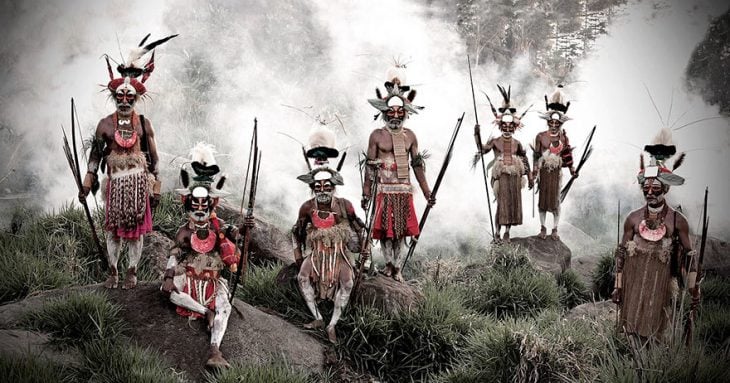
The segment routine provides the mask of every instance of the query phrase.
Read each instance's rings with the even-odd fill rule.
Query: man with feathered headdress
[[[194,175],[191,181],[187,171],[183,168],[180,173],[183,189],[178,189],[189,221],[178,229],[175,239],[175,243],[170,253],[161,290],[170,295],[170,301],[177,305],[177,313],[190,319],[205,318],[211,334],[210,347],[206,365],[210,367],[229,367],[228,362],[224,358],[219,348],[226,330],[231,308],[226,280],[221,277],[221,271],[227,267],[232,273],[236,273],[241,254],[235,244],[239,236],[239,229],[232,225],[228,225],[216,216],[215,209],[219,201],[225,181],[225,176],[216,177],[220,170],[214,158],[214,148],[210,145],[198,143],[191,153],[192,159],[191,165]],[[254,225],[254,216],[246,216],[242,230],[250,230]]]
[[[498,85],[503,101],[502,106],[497,110],[490,104],[495,119],[493,123],[499,127],[502,135],[495,138],[490,137],[486,143],[479,142],[480,132],[480,126],[475,124],[475,137],[483,155],[493,150],[495,155],[495,160],[491,176],[491,181],[497,202],[497,207],[495,215],[496,221],[496,231],[494,241],[498,243],[503,240],[508,243],[510,242],[510,226],[522,224],[522,201],[521,190],[523,186],[523,176],[527,174],[530,190],[533,186],[533,180],[525,150],[520,141],[516,140],[513,136],[516,130],[522,127],[521,119],[525,114],[517,116],[517,110],[511,105],[511,88],[506,89]],[[505,226],[505,232],[503,238],[501,234],[501,226]]]
[[[91,191],[95,192],[99,187],[97,172],[100,168],[108,175],[101,186],[106,208],[105,225],[109,270],[109,276],[103,285],[107,288],[117,288],[119,280],[117,266],[123,242],[128,244],[129,264],[122,289],[133,289],[137,284],[136,271],[141,255],[144,234],[152,230],[152,208],[159,202],[160,184],[158,177],[158,157],[154,131],[149,120],[134,111],[135,104],[146,92],[145,82],[154,69],[154,48],[176,36],[172,36],[144,45],[147,35],[124,63],[118,65],[117,69],[121,77],[114,78],[108,55],[106,61],[110,80],[106,87],[116,102],[116,111],[99,121],[92,143],[88,163],[88,169],[78,198],[83,201]],[[151,50],[153,55],[143,66],[141,60]]]
[[[303,297],[307,306],[314,317],[314,321],[306,324],[305,328],[320,328],[324,326],[323,318],[319,311],[317,304],[319,300],[330,300],[335,304],[332,317],[326,328],[328,338],[333,344],[337,341],[335,327],[344,309],[349,301],[354,282],[355,272],[346,251],[361,252],[360,262],[365,262],[368,258],[368,246],[359,247],[364,243],[366,235],[364,222],[357,216],[350,200],[334,196],[336,186],[343,185],[343,178],[336,170],[329,167],[327,159],[335,157],[339,154],[334,147],[334,136],[318,131],[310,139],[310,148],[307,152],[307,156],[316,159],[316,166],[308,173],[297,178],[307,184],[314,194],[314,198],[308,200],[301,205],[296,223],[292,229],[292,238],[295,260],[299,268],[297,280]],[[352,243],[353,233],[357,234],[357,243]]]
[[[377,109],[385,124],[382,128],[375,129],[370,135],[367,152],[365,181],[363,187],[362,208],[366,208],[372,197],[371,187],[377,176],[377,188],[375,198],[375,213],[372,231],[372,237],[379,240],[386,263],[384,274],[398,281],[403,281],[401,270],[403,259],[399,256],[406,237],[419,235],[419,225],[413,202],[413,189],[410,179],[410,166],[413,171],[425,198],[430,205],[436,204],[425,176],[424,155],[419,152],[417,139],[415,133],[404,126],[408,117],[423,108],[412,104],[417,92],[406,85],[402,66],[397,66],[389,71],[385,85],[388,94],[384,95],[376,88],[377,98],[368,100],[371,105]]]
[[[550,235],[553,240],[559,240],[558,227],[560,215],[560,191],[563,166],[569,168],[571,176],[577,177],[572,156],[572,151],[567,134],[561,126],[570,119],[566,114],[570,105],[561,89],[563,85],[559,85],[557,89],[549,97],[545,95],[546,111],[539,116],[547,121],[548,129],[537,134],[533,150],[533,167],[532,175],[537,181],[539,194],[538,203],[538,208],[541,227],[538,237],[544,240],[547,236],[546,221],[546,213],[550,212],[553,216],[553,227]]]
[[[644,150],[649,153],[651,159],[649,165],[645,167],[643,154],[640,163],[640,169],[637,179],[646,200],[645,206],[631,212],[625,220],[623,237],[615,253],[616,267],[616,277],[612,300],[620,306],[620,325],[627,334],[636,336],[643,340],[650,339],[663,340],[671,314],[671,299],[678,291],[678,273],[672,265],[685,265],[687,269],[687,286],[694,299],[699,299],[699,287],[697,277],[698,258],[689,237],[689,226],[685,217],[678,211],[670,207],[665,198],[670,186],[682,185],[685,179],[673,173],[682,163],[685,154],[679,155],[671,171],[664,162],[676,154],[676,148],[671,141],[671,132],[664,128],[655,139],[654,144],[645,146]]]

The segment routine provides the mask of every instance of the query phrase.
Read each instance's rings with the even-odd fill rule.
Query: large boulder
[[[142,254],[142,261],[150,264],[151,268],[161,281],[163,277],[167,266],[167,262],[169,255],[169,250],[174,246],[174,241],[156,230],[145,235],[143,243]]]
[[[287,265],[294,262],[294,257],[292,244],[289,236],[281,230],[270,223],[256,217],[256,222],[252,233],[250,245],[252,253],[252,262],[261,261],[270,261],[279,262]],[[226,202],[221,202],[217,209],[217,215],[226,222],[240,226],[243,222],[243,217],[240,212],[240,208]]]
[[[353,297],[353,301],[357,304],[372,306],[386,313],[392,314],[413,309],[423,298],[423,294],[417,286],[409,283],[405,283],[398,282],[391,278],[379,274],[373,277],[363,277],[363,278]]]
[[[555,275],[559,275],[571,266],[571,250],[560,240],[555,241],[549,238],[543,240],[536,236],[532,236],[524,238],[512,238],[512,244],[521,246],[528,250],[528,255],[538,269],[543,271],[547,271]]]
[[[0,306],[0,325],[6,328],[12,326],[27,312],[38,308],[50,298],[66,295],[72,292],[101,291],[108,293],[109,300],[121,307],[121,314],[128,325],[131,339],[141,346],[158,351],[167,362],[178,371],[185,371],[190,379],[200,382],[207,357],[210,337],[205,328],[205,320],[191,321],[176,314],[175,308],[160,291],[158,282],[141,282],[135,290],[105,289],[99,284],[47,292],[14,304]],[[284,358],[289,366],[309,372],[321,372],[325,363],[325,348],[320,342],[297,327],[278,317],[264,313],[249,305],[236,299],[228,324],[228,328],[220,348],[228,361],[246,364],[263,364]],[[20,333],[0,333],[0,344],[11,344],[15,346],[37,349],[44,343],[42,337]],[[18,345],[24,338],[25,344]]]

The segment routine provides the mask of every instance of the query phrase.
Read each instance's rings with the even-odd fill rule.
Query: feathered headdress
[[[323,165],[327,163],[329,158],[335,158],[339,156],[339,152],[336,148],[336,138],[334,132],[325,127],[321,126],[314,129],[309,137],[309,148],[306,152],[306,157],[315,159],[315,165]]]
[[[115,79],[108,55],[105,55],[110,80],[107,85],[107,89],[114,93],[121,85],[131,86],[135,91],[137,95],[143,95],[147,91],[143,84],[149,77],[155,68],[154,61],[154,49],[158,46],[177,36],[177,34],[155,41],[146,45],[144,45],[151,34],[147,34],[138,45],[139,46],[131,50],[126,61],[119,64],[116,68],[121,77]],[[149,51],[153,52],[150,58],[144,65],[142,59]],[[141,76],[141,79],[137,79]]]
[[[389,68],[386,74],[386,80],[384,84],[387,93],[383,95],[380,89],[376,87],[376,99],[368,99],[368,102],[379,111],[374,117],[376,120],[380,114],[385,112],[392,106],[401,106],[410,114],[416,114],[421,110],[425,107],[413,105],[412,103],[416,95],[416,90],[405,84],[406,79],[405,72],[405,66],[396,62],[393,67]]]
[[[516,124],[517,130],[523,126],[521,120],[530,108],[528,107],[521,115],[517,116],[517,109],[512,105],[511,94],[511,85],[506,89],[502,86],[498,84],[497,86],[502,98],[502,103],[500,108],[495,108],[488,95],[485,94],[489,102],[491,110],[495,118],[493,122],[496,126],[503,122],[512,122]]]
[[[645,145],[644,150],[650,154],[649,166],[645,166],[643,154],[640,157],[640,170],[637,178],[640,185],[643,185],[644,181],[649,178],[655,178],[665,185],[674,186],[682,185],[684,182],[684,178],[673,173],[683,162],[685,157],[685,153],[680,153],[674,161],[671,171],[664,163],[671,158],[677,153],[676,147],[672,142],[672,135],[669,129],[663,128],[654,139],[652,145]]]
[[[200,142],[190,151],[191,160],[190,164],[194,174],[192,180],[187,170],[183,167],[180,172],[180,179],[184,188],[175,190],[180,194],[185,195],[191,194],[193,190],[201,187],[206,189],[211,197],[219,197],[228,194],[222,191],[226,179],[226,175],[221,175],[216,181],[215,177],[219,174],[220,170],[214,157],[215,149],[213,145]]]
[[[547,120],[558,120],[563,123],[571,119],[566,114],[570,105],[570,102],[562,91],[564,85],[558,85],[555,91],[549,96],[545,94],[545,99],[546,113],[540,113],[540,118]]]
[[[318,181],[324,180],[328,180],[334,185],[344,185],[343,179],[340,173],[335,170],[325,166],[316,168],[309,172],[303,175],[298,176],[297,179],[311,186],[313,184]]]

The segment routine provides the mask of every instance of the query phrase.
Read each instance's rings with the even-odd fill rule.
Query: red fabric
[[[130,83],[135,89],[138,95],[140,96],[146,93],[146,87],[142,83],[136,79],[130,77]],[[111,92],[115,92],[118,87],[124,83],[125,78],[117,78],[112,80],[108,83],[107,87]]]
[[[208,280],[208,284],[204,292],[204,296],[202,300],[205,301],[214,296],[218,286],[218,272],[210,271],[204,271],[201,275],[197,275],[193,267],[186,267],[186,282],[183,287],[183,292],[189,294],[195,301],[200,302],[197,289],[195,287],[195,281]],[[179,315],[189,317],[200,318],[204,316],[202,314],[188,310],[179,306],[175,309]],[[215,297],[205,306],[213,312],[215,309]],[[188,280],[193,290],[188,289]]]
[[[376,198],[376,206],[375,217],[373,225],[373,239],[383,239],[388,238],[397,239],[394,229],[393,211],[392,207],[388,209],[387,216],[388,217],[387,222],[383,223],[383,201],[385,193],[379,193]],[[420,233],[418,221],[415,211],[413,200],[413,195],[410,193],[403,193],[408,194],[407,201],[408,215],[406,224],[406,228],[404,236],[416,236]]]
[[[219,242],[219,253],[222,261],[228,266],[234,264],[238,264],[240,256],[236,251],[236,246],[227,238],[224,236]]]
[[[334,213],[325,211],[323,212],[328,213],[326,218],[319,217],[320,210],[312,210],[311,216],[312,224],[318,229],[325,229],[333,227],[336,223],[336,219]]]
[[[114,235],[122,239],[129,239],[134,240],[138,239],[147,233],[152,231],[153,224],[152,221],[152,215],[149,200],[146,205],[146,209],[143,221],[139,224],[132,230],[127,230],[123,228],[117,227],[113,232]],[[108,216],[107,221],[105,226],[108,226]]]

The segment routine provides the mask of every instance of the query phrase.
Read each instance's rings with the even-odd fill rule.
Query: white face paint
[[[117,113],[121,116],[130,116],[134,108],[137,98],[137,94],[136,90],[132,85],[126,82],[121,85],[115,90],[115,100],[117,108]]]
[[[407,112],[404,107],[404,101],[399,97],[394,96],[387,100],[387,104],[389,108],[383,115],[387,127],[392,130],[397,130],[402,127],[404,122],[407,117]]]
[[[209,222],[211,210],[211,201],[209,197],[208,190],[203,187],[195,187],[192,192],[190,208],[187,213],[192,223],[198,228],[206,228]]]
[[[327,204],[331,203],[333,197],[334,191],[334,187],[332,183],[328,180],[322,180],[316,182],[313,189],[315,194],[315,198],[318,203],[323,204]]]

